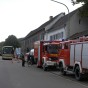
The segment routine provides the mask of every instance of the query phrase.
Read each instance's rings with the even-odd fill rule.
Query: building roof
[[[71,38],[68,39],[76,39],[83,36],[88,36],[88,30],[83,31],[78,33],[76,33],[69,37]]]
[[[23,38],[18,38],[18,41],[23,41],[24,40],[24,36]]]
[[[66,25],[66,21],[67,23],[69,19],[75,14],[77,10],[74,10],[74,11],[62,17],[53,25],[51,29],[54,30],[57,28],[61,28],[65,26]]]
[[[54,17],[50,20],[46,22],[36,29],[32,31],[29,33],[28,34],[25,38],[28,38],[38,32],[42,30],[46,31],[44,30],[46,26],[56,19],[58,16],[62,14],[61,12],[59,15],[58,13],[58,15]]]

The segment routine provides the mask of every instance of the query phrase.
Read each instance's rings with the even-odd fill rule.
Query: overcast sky
[[[24,37],[31,31],[37,28],[45,22],[49,20],[49,16],[55,16],[61,13],[61,12],[65,12],[67,14],[68,12],[65,6],[61,4],[54,2],[50,0],[0,0],[0,42],[5,40],[9,35],[14,35],[18,38]],[[74,10],[79,7],[81,6],[79,5],[77,5],[73,6],[71,2],[71,0],[56,0],[63,3],[67,5],[70,11],[70,12]]]

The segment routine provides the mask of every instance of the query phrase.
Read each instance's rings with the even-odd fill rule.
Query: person
[[[25,59],[23,54],[21,54],[22,66],[23,67],[25,67]]]
[[[27,66],[32,65],[30,54],[30,52],[27,59],[27,63],[29,65]]]
[[[30,61],[30,54],[28,54],[27,58],[27,62]]]
[[[33,65],[34,63],[34,56],[32,55],[30,55],[31,64]]]

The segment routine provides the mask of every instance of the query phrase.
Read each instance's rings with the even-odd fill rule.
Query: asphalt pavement
[[[54,71],[56,70],[52,71],[52,70],[46,72],[42,70],[44,69],[37,68],[36,65],[31,66],[31,64],[28,68],[27,64],[24,68],[23,66],[22,68],[21,61],[19,62],[16,60],[10,61],[12,60],[4,60],[0,59],[0,88],[88,88],[88,80],[83,82],[80,82],[76,81],[74,77],[73,76],[71,77],[67,76],[65,77],[61,75],[59,71]]]

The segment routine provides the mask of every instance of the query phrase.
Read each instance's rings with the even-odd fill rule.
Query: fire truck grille
[[[50,60],[53,61],[58,60],[58,58],[54,57],[56,58],[52,57],[54,58],[50,57]]]

